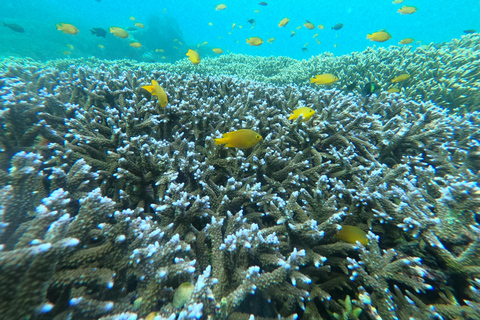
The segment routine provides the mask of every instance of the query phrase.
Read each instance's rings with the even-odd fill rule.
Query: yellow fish
[[[310,78],[310,83],[313,83],[321,85],[329,85],[334,83],[340,79],[334,75],[329,73],[324,73],[326,74],[316,75],[314,78]]]
[[[367,39],[370,39],[370,41],[380,42],[384,42],[390,39],[391,39],[391,35],[387,32],[382,30],[377,32],[376,32],[367,35]]]
[[[218,11],[223,10],[227,7],[225,4],[218,4],[215,9],[216,10]]]
[[[155,95],[157,96],[159,105],[164,108],[165,107],[166,107],[168,103],[168,99],[167,95],[164,90],[158,83],[157,81],[153,80],[151,82],[152,85],[142,86],[142,88],[146,90],[152,94],[152,96]]]
[[[341,225],[342,229],[335,235],[336,238],[356,245],[356,241],[360,242],[364,246],[368,245],[368,240],[366,232],[359,228],[355,226],[345,225]]]
[[[140,48],[142,46],[141,43],[137,42],[131,42],[129,45],[135,48]]]
[[[232,25],[232,29],[233,31],[236,25],[236,23],[233,23]]]
[[[66,23],[60,23],[60,25],[58,24],[56,24],[57,30],[59,30],[66,34],[76,35],[79,31],[74,25]]]
[[[127,31],[122,28],[118,27],[110,27],[109,29],[110,33],[111,33],[115,36],[121,38],[125,38],[129,37],[129,35]]]
[[[410,75],[407,73],[403,74],[402,74],[396,77],[391,80],[392,83],[396,83],[404,81],[410,78]]]
[[[195,51],[191,49],[189,49],[186,55],[190,58],[187,58],[195,65],[199,64],[201,61],[201,59],[198,53]]]
[[[316,41],[318,44],[321,44],[320,40],[317,38]]]
[[[315,29],[315,27],[313,23],[312,23],[308,20],[305,21],[307,22],[303,24],[307,29],[311,30]]]
[[[241,148],[243,149],[250,148],[256,145],[262,138],[259,134],[252,130],[248,129],[242,129],[235,131],[223,134],[221,138],[215,139],[215,145],[223,144],[227,147]]]
[[[208,23],[209,26],[213,26],[213,23],[211,22]]]
[[[302,28],[302,27],[303,26],[299,26],[295,28],[298,30]]]
[[[142,23],[138,22],[134,24],[137,28],[145,28],[145,25]]]
[[[318,25],[318,28],[321,30],[325,29],[325,26],[323,24],[319,24],[321,25]]]
[[[164,49],[156,49],[155,52],[164,52]]]
[[[207,45],[208,43],[209,42],[205,41],[200,45]]]
[[[69,51],[63,51],[62,53],[65,55],[69,55],[73,52]]]
[[[259,37],[251,37],[246,39],[246,43],[250,45],[251,46],[260,46],[263,42],[263,40]]]
[[[268,39],[267,42],[272,43],[275,39],[276,38],[272,37]]]
[[[178,309],[182,308],[185,304],[189,300],[194,288],[194,285],[189,282],[183,282],[175,291],[175,293],[173,299],[173,303],[174,307]]]
[[[417,8],[413,6],[403,6],[402,8],[398,9],[398,11],[397,12],[401,14],[412,14],[417,11]]]
[[[163,56],[160,58],[165,59],[166,59],[166,56]]]
[[[213,48],[212,51],[218,54],[222,54],[223,52],[223,50],[219,48]]]
[[[104,46],[102,44],[98,44],[98,46],[100,49],[104,49]]]
[[[320,35],[317,33],[313,35],[313,38],[315,38]]]
[[[70,44],[65,45],[68,47],[72,50],[74,50],[74,46]]]
[[[409,44],[413,42],[415,40],[412,38],[404,38],[406,39],[401,39],[403,40],[399,41],[399,44]]]
[[[294,120],[301,116],[303,117],[302,122],[305,122],[309,120],[315,114],[315,110],[312,109],[307,107],[301,107],[297,109],[293,111],[293,112],[288,119],[289,120]]]
[[[132,21],[135,21],[136,20],[134,16],[130,16],[130,18],[128,18]]]
[[[396,4],[400,4],[404,2],[404,0],[395,0],[391,3]]]
[[[283,19],[279,22],[278,27],[283,27],[287,25],[289,21],[289,18],[285,18]]]
[[[256,13],[258,13],[261,12],[257,9],[253,11]]]
[[[401,90],[395,87],[393,87],[387,90],[388,93],[399,93],[400,91]]]

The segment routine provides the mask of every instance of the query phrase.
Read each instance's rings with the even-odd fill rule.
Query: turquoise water
[[[266,1],[268,6],[260,6],[258,1],[117,1],[110,0],[60,1],[33,0],[25,1],[1,0],[0,5],[0,22],[19,24],[25,29],[25,33],[17,33],[1,25],[0,32],[0,56],[15,56],[45,59],[94,56],[109,59],[131,58],[141,61],[162,61],[171,62],[184,58],[189,48],[197,50],[202,57],[215,56],[212,48],[221,48],[225,53],[229,52],[263,56],[289,56],[300,60],[326,52],[340,55],[363,50],[370,46],[386,46],[398,44],[401,39],[410,37],[415,39],[413,46],[435,42],[443,42],[460,37],[466,29],[480,29],[480,4],[478,0],[454,1],[415,0],[405,1],[401,4],[392,4],[392,0],[360,1]],[[130,38],[120,39],[108,33],[105,39],[93,36],[89,30],[95,26],[108,30],[111,25],[124,28],[133,27],[135,22],[142,22],[146,28],[130,32]],[[384,28],[392,35],[392,39],[383,43],[372,42],[366,39],[366,35]],[[78,35],[62,34],[54,25],[61,22],[73,24],[79,29]],[[246,37],[260,36],[265,42],[257,48],[246,44]],[[416,6],[418,11],[409,15],[402,15],[396,12],[402,5]],[[308,19],[316,26],[323,24],[325,29],[308,30],[303,25]],[[283,29],[277,26],[280,20],[287,17],[291,20]],[[136,41],[142,43],[142,48],[131,48],[128,43]],[[216,11],[215,7],[222,2],[228,7],[224,10]],[[337,31],[330,28],[337,23],[343,23],[344,27]],[[254,19],[256,23],[253,28],[247,19]],[[272,37],[276,39],[271,43],[265,41]],[[233,22],[237,26],[232,30]],[[318,38],[312,37],[318,32]],[[69,48],[67,44],[72,45],[74,49]],[[301,50],[306,45],[307,51]],[[129,20],[132,15],[135,21]],[[293,30],[296,34],[290,37]]]

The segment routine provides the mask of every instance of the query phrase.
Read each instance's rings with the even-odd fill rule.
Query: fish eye
[[[260,139],[260,136],[258,135],[255,136],[257,137],[255,138]]]

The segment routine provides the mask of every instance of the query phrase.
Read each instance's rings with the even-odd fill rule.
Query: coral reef
[[[17,61],[0,64],[1,126],[0,189],[0,312],[5,319],[29,318],[34,319],[254,319],[410,319],[422,314],[433,318],[478,317],[479,249],[480,229],[476,216],[480,207],[480,115],[476,113],[455,114],[430,102],[418,102],[384,92],[367,97],[293,84],[276,85],[231,77],[190,74],[158,69],[156,65],[112,63],[91,61],[80,66],[77,59],[47,62]],[[213,143],[222,133],[246,127],[260,133],[264,139],[251,149],[224,148]],[[368,245],[345,243],[335,238],[341,224],[354,225],[368,232]],[[156,99],[140,87],[155,78],[170,98],[168,108],[159,108]],[[316,110],[315,117],[305,122],[287,120],[292,110],[303,105]],[[186,303],[173,305],[174,295],[186,281],[192,284]],[[316,61],[302,76],[323,70],[315,68]],[[471,35],[455,48],[460,50]]]

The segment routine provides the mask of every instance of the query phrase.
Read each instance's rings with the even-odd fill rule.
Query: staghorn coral
[[[2,123],[3,167],[0,176],[2,190],[0,210],[2,255],[18,258],[24,268],[9,271],[10,279],[28,279],[34,273],[43,279],[32,284],[24,282],[9,302],[29,301],[24,316],[63,319],[133,319],[155,315],[166,319],[249,318],[326,319],[359,314],[348,305],[346,297],[354,298],[364,317],[404,318],[428,311],[432,316],[458,314],[458,302],[467,295],[474,305],[477,297],[455,283],[472,283],[477,275],[478,152],[480,119],[477,113],[454,115],[430,102],[413,102],[398,95],[376,94],[367,99],[335,90],[318,90],[308,86],[268,84],[224,76],[205,76],[154,69],[159,65],[131,64],[130,70],[122,70],[123,63],[100,63],[92,58],[79,68],[75,59],[41,63],[26,61],[1,66],[4,101],[0,115]],[[252,149],[240,150],[216,146],[213,139],[230,130],[250,127],[265,138]],[[334,237],[340,223],[373,230],[368,248],[340,242]],[[163,110],[141,86],[153,79],[160,83],[169,96],[169,106]],[[188,301],[178,309],[171,304],[176,288],[187,280],[195,286]],[[286,120],[292,109],[303,106],[314,108],[317,114],[306,122]],[[36,116],[17,129],[12,115],[18,112],[23,118],[30,112]],[[409,292],[409,288],[423,290],[431,287],[440,300]],[[266,59],[261,63],[288,70],[291,66]],[[17,101],[13,92],[35,99]],[[11,315],[10,305],[1,305],[0,312]],[[11,280],[0,275],[0,283],[11,286]],[[35,127],[31,140],[20,138]],[[33,250],[51,243],[52,250]],[[349,267],[355,269],[356,277],[349,278]],[[35,144],[34,137],[48,142]]]

